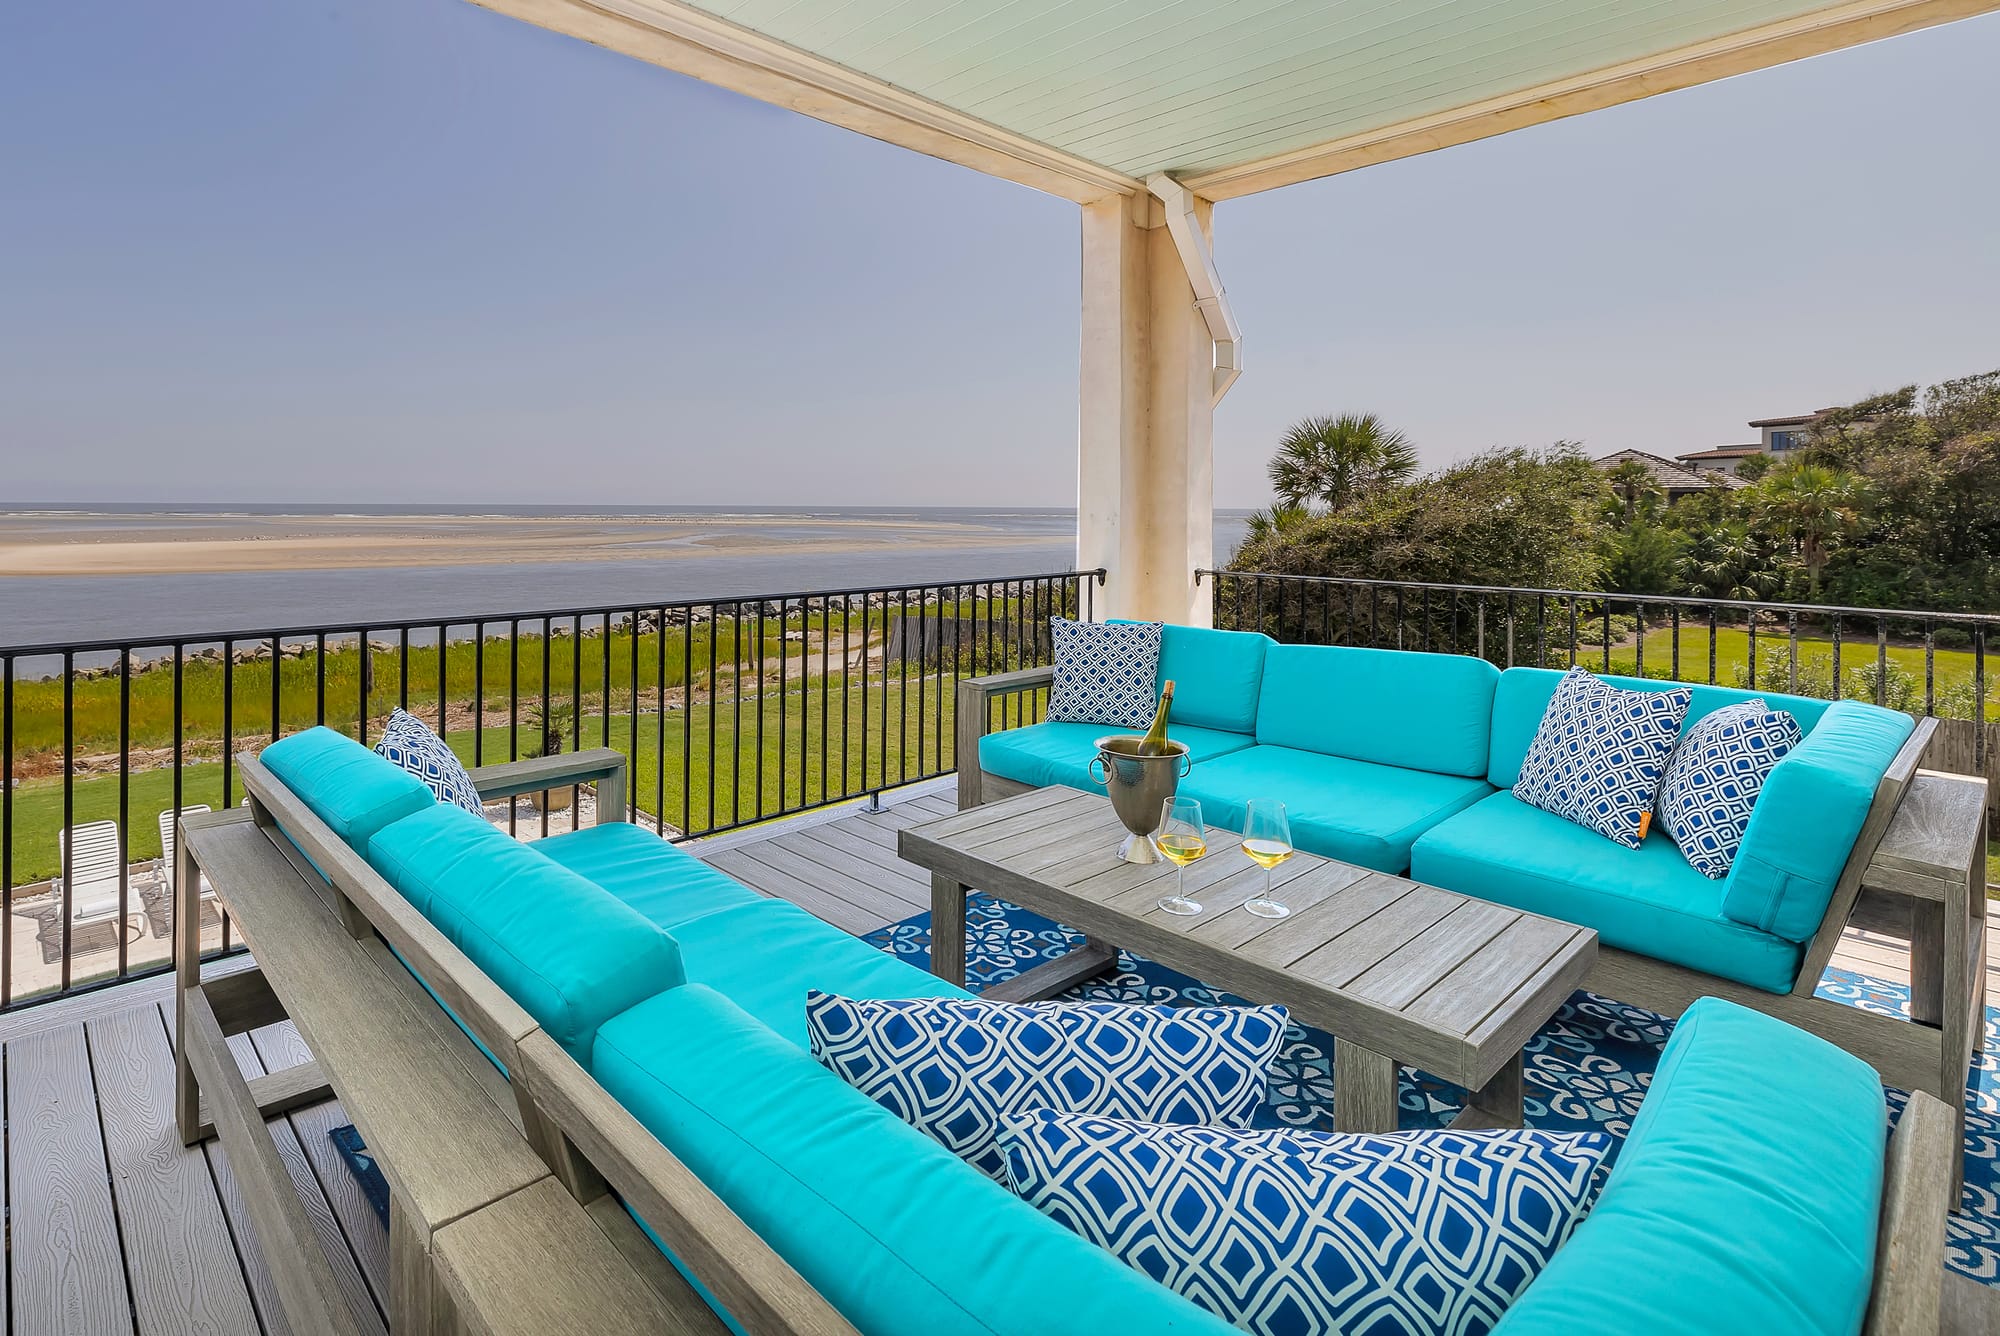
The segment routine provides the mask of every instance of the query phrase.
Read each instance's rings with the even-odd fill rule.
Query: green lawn
[[[1665,626],[1648,631],[1642,644],[1647,675],[1705,682],[1709,674],[1709,631],[1706,625],[1683,624],[1679,631],[1680,672],[1673,674],[1674,630]],[[1973,651],[1937,649],[1933,659],[1933,694],[1940,717],[1972,718],[1978,662]],[[1921,646],[1890,644],[1884,656],[1889,666],[1883,698],[1890,707],[1921,711],[1924,704],[1925,652]],[[1840,662],[1841,696],[1874,700],[1879,657],[1873,635],[1842,639]],[[1833,652],[1831,640],[1800,636],[1796,693],[1824,698],[1831,695]],[[1719,627],[1715,634],[1715,681],[1730,686],[1749,684],[1749,636],[1741,627]],[[1763,690],[1793,691],[1790,649],[1784,635],[1758,635],[1756,687]],[[1985,665],[1984,704],[1987,718],[2000,718],[2000,663],[1990,659]],[[1632,674],[1638,657],[1631,646],[1611,650],[1611,671]],[[1577,660],[1592,669],[1602,665],[1601,650],[1585,646]]]
[[[629,790],[637,806],[674,826],[699,832],[953,770],[953,680],[933,677],[920,681],[856,684],[844,694],[836,687],[823,699],[818,685],[767,695],[762,702],[763,737],[758,748],[758,700],[736,701],[726,698],[715,707],[714,807],[710,803],[710,706],[639,716],[636,755],[630,714],[610,719],[608,744],[633,757]],[[24,780],[12,795],[12,832],[0,823],[0,841],[12,840],[12,884],[21,885],[57,875],[57,832],[63,824],[64,786],[59,778]],[[157,814],[173,806],[173,769],[161,768],[132,774],[127,797],[129,860],[158,857]],[[119,817],[119,776],[79,776],[72,785],[73,823]],[[201,762],[181,767],[182,803],[223,806],[221,763]],[[478,757],[488,762],[510,759],[505,723],[481,731]],[[580,726],[584,747],[606,745],[605,720],[592,714]],[[448,740],[468,766],[475,760],[473,731],[455,731]],[[862,769],[865,694],[868,768]],[[232,780],[232,798],[242,798],[241,780]]]

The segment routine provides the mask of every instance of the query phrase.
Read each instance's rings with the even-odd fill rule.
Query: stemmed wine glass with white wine
[[[1157,903],[1167,913],[1186,916],[1203,912],[1200,904],[1185,897],[1185,867],[1203,856],[1207,851],[1205,827],[1199,802],[1190,798],[1174,797],[1164,801],[1160,827],[1152,838],[1160,853],[1176,865],[1176,889],[1173,895],[1162,897]]]
[[[1285,803],[1270,799],[1254,799],[1249,804],[1242,842],[1243,852],[1266,871],[1266,888],[1261,896],[1245,902],[1244,909],[1251,915],[1275,919],[1288,916],[1291,911],[1288,906],[1272,898],[1275,868],[1294,854]]]

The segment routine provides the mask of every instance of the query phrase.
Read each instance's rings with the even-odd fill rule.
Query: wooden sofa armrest
[[[593,782],[597,791],[597,822],[626,819],[626,780],[628,760],[624,753],[610,748],[593,748],[574,752],[485,765],[470,771],[470,777],[482,800],[487,800]]]
[[[600,1176],[752,1336],[858,1336],[853,1327],[804,1278],[543,1031],[521,1043],[514,1075],[562,1137],[564,1150],[588,1164],[557,1166],[557,1177],[568,1183],[588,1184]]]
[[[958,806],[961,811],[983,802],[982,774],[978,761],[978,742],[990,729],[991,702],[996,698],[1052,686],[1055,671],[1052,665],[1021,669],[964,680],[959,683],[955,705],[955,757],[958,779]]]
[[[1953,1159],[1961,1153],[1955,1116],[1945,1104],[1926,1093],[1913,1092],[1889,1143],[1873,1287],[1864,1328],[1868,1336],[1935,1336],[1940,1331],[1947,1218],[1952,1205]]]

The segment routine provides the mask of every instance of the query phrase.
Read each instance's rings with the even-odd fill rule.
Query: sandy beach
[[[814,557],[902,551],[916,555],[977,544],[981,548],[1030,547],[1048,540],[977,522],[919,518],[747,514],[708,516],[330,515],[38,514],[0,515],[0,578],[227,574],[540,564],[760,556]]]

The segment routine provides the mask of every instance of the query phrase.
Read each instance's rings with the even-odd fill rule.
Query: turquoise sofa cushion
[[[717,910],[763,901],[764,897],[677,846],[629,822],[609,822],[538,840],[533,846],[536,851],[604,889],[658,925],[671,931],[683,922]]]
[[[1881,777],[1915,726],[1911,716],[1857,701],[1832,702],[1806,737],[1772,769],[1755,804],[1725,884],[1723,911],[1733,920],[1801,943],[1811,938],[1825,917],[1836,883],[1861,829]]]
[[[580,1062],[586,1059],[598,1025],[644,998],[684,981],[679,952],[672,936],[606,892],[455,805],[437,804],[384,828],[368,843],[367,860],[385,879]]]
[[[1852,1336],[1862,1325],[1871,1286],[1883,1176],[1886,1108],[1877,1073],[1833,1045],[1775,1019],[1713,998],[1698,1000],[1677,1024],[1613,1170],[1595,1207],[1562,1250],[1495,1327],[1496,1336],[1568,1336],[1580,1332],[1642,1332],[1668,1336]]]
[[[1411,848],[1412,879],[1595,929],[1605,945],[1675,963],[1774,992],[1789,992],[1802,960],[1798,944],[1729,919],[1722,911],[1724,885],[1692,869],[1663,831],[1652,831],[1637,850],[1623,848],[1580,826],[1529,806],[1504,791],[1489,797],[1424,834]]]
[[[687,979],[715,989],[769,1030],[803,1050],[809,1046],[804,1003],[810,988],[866,999],[967,998],[970,993],[832,926],[788,902],[760,898],[756,903],[722,910],[683,923],[674,929]]]
[[[1402,768],[1278,746],[1260,745],[1199,764],[1181,785],[1178,793],[1201,801],[1205,821],[1232,831],[1242,831],[1250,799],[1273,796],[1285,802],[1296,848],[1396,875],[1409,869],[1412,843],[1427,830],[1485,798],[1492,790],[1483,780]]]
[[[1274,645],[1267,650],[1256,727],[1257,742],[1448,775],[1483,778],[1488,768],[1491,717],[1498,670],[1484,660],[1468,656],[1337,646]]]
[[[982,1336],[1026,1331],[1045,1336],[1100,1336],[1114,1331],[1226,1336],[1233,1330],[1053,1222],[840,1080],[712,989],[696,983],[651,998],[600,1028],[590,1064],[597,1081],[867,1336]]]
[[[1491,714],[1491,750],[1485,778],[1497,788],[1511,788],[1519,777],[1519,769],[1552,696],[1565,673],[1561,670],[1515,667],[1501,672],[1493,698]],[[1762,698],[1774,709],[1791,713],[1809,734],[1829,707],[1829,702],[1791,695],[1614,675],[1598,674],[1604,681],[1624,689],[1661,691],[1690,686],[1693,696],[1681,732],[1719,707]]]
[[[985,735],[980,741],[979,762],[984,771],[1036,787],[1059,785],[1101,793],[1104,789],[1089,776],[1090,761],[1097,756],[1096,739],[1131,731],[1100,724],[1052,721]],[[1232,733],[1190,726],[1170,725],[1169,738],[1188,746],[1191,764],[1199,765],[1214,758],[1252,746],[1254,739],[1246,733]]]
[[[419,779],[350,738],[321,725],[265,746],[258,758],[272,774],[340,838],[358,852],[364,850],[371,837],[385,826],[437,803],[432,790]]]
[[[1275,642],[1260,633],[1228,631],[1168,624],[1164,627],[1159,672],[1160,684],[1173,679],[1177,693],[1170,710],[1170,724],[1241,734],[1254,733],[1266,652]]]

